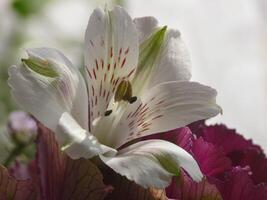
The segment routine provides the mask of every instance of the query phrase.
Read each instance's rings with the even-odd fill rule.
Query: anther
[[[137,98],[138,97],[134,96],[132,97],[128,100],[130,104],[134,103],[137,99]]]
[[[107,116],[109,116],[112,112],[112,110],[107,110],[104,115]]]
[[[125,80],[122,80],[118,86],[116,91],[115,94],[115,101],[119,101],[123,100],[125,101],[129,101],[129,100],[132,96],[132,87],[130,82]]]

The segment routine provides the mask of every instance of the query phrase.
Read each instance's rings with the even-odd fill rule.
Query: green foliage
[[[50,1],[51,0],[13,0],[12,2],[12,6],[15,11],[19,14],[24,17],[27,17],[31,15],[32,14],[38,13],[44,6],[46,3]]]
[[[125,2],[124,0],[113,0],[114,4],[121,5],[119,6],[124,6]]]

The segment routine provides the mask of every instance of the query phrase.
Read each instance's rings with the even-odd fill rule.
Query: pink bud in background
[[[15,142],[23,143],[28,142],[35,138],[37,133],[37,126],[35,121],[31,116],[26,113],[22,111],[15,111],[11,113],[8,120],[8,130]]]

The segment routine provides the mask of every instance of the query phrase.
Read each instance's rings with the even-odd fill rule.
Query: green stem
[[[28,145],[22,144],[17,145],[15,148],[14,148],[6,159],[4,163],[4,166],[8,167],[13,160],[19,155],[20,155],[27,146]]]

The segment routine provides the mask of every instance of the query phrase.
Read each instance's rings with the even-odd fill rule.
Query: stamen
[[[131,83],[128,81],[124,80],[123,79],[119,85],[118,85],[115,95],[115,101],[119,101],[123,100],[125,101],[129,101],[129,100],[132,96],[132,90]]]
[[[134,103],[137,99],[137,98],[138,97],[134,96],[130,98],[129,101],[130,104]]]
[[[115,94],[115,102],[117,102],[123,100],[129,102],[130,104],[134,103],[137,99],[137,97],[136,96],[132,96],[132,87],[130,81],[126,80],[122,80],[118,86]],[[116,84],[115,85],[116,87]]]
[[[112,112],[112,110],[107,110],[104,115],[107,116],[109,116]]]

